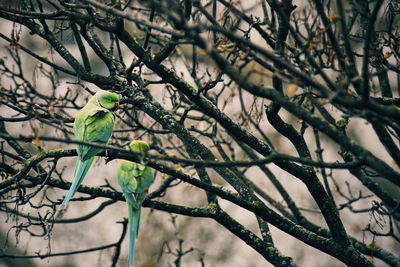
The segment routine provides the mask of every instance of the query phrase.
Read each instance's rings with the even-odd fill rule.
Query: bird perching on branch
[[[128,207],[128,220],[130,237],[129,248],[128,267],[132,267],[134,263],[134,258],[135,242],[138,235],[141,213],[141,207],[143,202],[154,179],[154,169],[144,165],[126,160],[120,160],[117,169],[118,182],[126,199]],[[130,143],[128,149],[134,152],[139,153],[143,156],[150,148],[147,142],[136,140]]]
[[[76,115],[73,128],[76,139],[80,141],[91,142],[95,142],[106,145],[112,134],[115,120],[114,111],[119,108],[119,96],[115,93],[103,90],[99,90],[96,94],[92,96],[88,102]],[[103,151],[103,149],[84,145],[78,144],[77,149],[78,158],[77,158],[73,182],[66,196],[60,206],[60,208],[64,208],[76,192],[79,186],[82,182],[97,154]]]

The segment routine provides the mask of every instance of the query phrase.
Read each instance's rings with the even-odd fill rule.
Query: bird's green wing
[[[133,208],[137,209],[141,206],[138,206],[136,198],[134,194],[134,193],[137,189],[138,183],[137,185],[137,181],[135,178],[132,174],[132,170],[135,168],[135,164],[132,162],[125,160],[120,160],[117,167],[117,174],[119,186],[120,186],[127,201]]]
[[[154,169],[150,167],[146,166],[143,171],[142,174],[142,184],[143,190],[147,193],[149,188],[152,184],[154,180]]]
[[[140,164],[136,164],[136,167],[138,174],[136,177],[137,183],[137,188],[134,193],[136,200],[138,206],[141,207],[143,202],[146,198],[149,188],[153,182],[154,178],[154,169],[151,168]]]
[[[80,111],[77,115],[74,125],[74,131],[76,136],[78,140],[89,142],[97,142],[101,143],[106,144],[111,136],[114,124],[115,119],[113,113],[103,108],[93,105],[89,105]],[[102,149],[82,145],[78,145],[78,155],[83,159],[81,160],[86,160],[94,156],[98,153],[102,151]]]

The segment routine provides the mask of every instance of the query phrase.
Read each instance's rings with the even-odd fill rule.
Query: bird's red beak
[[[120,108],[121,104],[118,102],[115,103],[115,108],[116,110]]]

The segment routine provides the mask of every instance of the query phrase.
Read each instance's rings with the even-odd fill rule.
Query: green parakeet
[[[89,142],[97,142],[106,145],[112,134],[115,118],[112,112],[120,107],[118,94],[107,91],[101,90],[94,94],[90,99],[86,105],[77,113],[73,127],[75,136],[77,140]],[[77,158],[73,182],[66,196],[60,206],[60,208],[64,208],[76,192],[79,186],[82,182],[94,159],[97,154],[103,151],[103,149],[82,145],[77,145],[77,150],[78,158]]]
[[[154,178],[154,169],[141,164],[125,160],[120,160],[118,164],[117,171],[118,181],[128,205],[128,218],[130,238],[129,245],[129,249],[128,266],[131,267],[134,263],[134,258],[135,242],[138,235],[141,212],[141,206],[146,197],[149,188],[153,182]],[[150,148],[147,142],[135,140],[137,141],[132,141],[128,148],[129,149],[134,152],[145,154]]]

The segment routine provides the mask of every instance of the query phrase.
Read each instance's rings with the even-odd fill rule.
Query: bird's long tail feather
[[[70,188],[68,192],[60,206],[60,208],[64,208],[65,207],[76,192],[78,188],[82,182],[91,165],[92,164],[95,157],[93,157],[87,160],[83,161],[78,157],[76,162],[76,166],[75,170],[74,179]]]
[[[130,233],[129,240],[129,250],[128,263],[128,267],[133,267],[134,263],[135,242],[138,235],[140,219],[141,215],[141,208],[137,209],[133,209],[131,205],[128,205],[128,213],[129,233]]]

